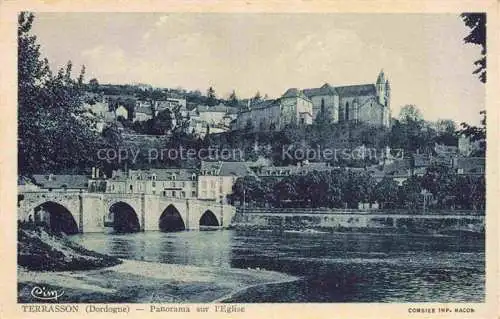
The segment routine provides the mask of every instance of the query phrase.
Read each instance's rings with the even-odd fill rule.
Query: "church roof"
[[[323,95],[334,95],[338,94],[335,89],[327,83],[322,86],[323,87],[317,88],[304,89],[303,92],[305,95],[309,97]]]
[[[336,90],[340,96],[359,96],[376,95],[376,88],[374,84],[367,84],[363,85],[355,85],[347,86],[335,87]]]

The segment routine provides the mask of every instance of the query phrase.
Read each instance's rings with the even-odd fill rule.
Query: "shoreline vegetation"
[[[116,258],[88,250],[60,235],[55,234],[42,228],[30,228],[23,226],[18,231],[18,302],[25,303],[48,302],[32,298],[31,291],[36,287],[43,287],[49,290],[64,291],[64,295],[57,302],[118,303],[135,302],[148,303],[171,302],[221,302],[249,289],[269,284],[276,284],[294,281],[297,277],[273,271],[254,269],[217,268],[149,262]]]

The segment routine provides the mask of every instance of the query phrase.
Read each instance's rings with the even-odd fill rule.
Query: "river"
[[[188,231],[172,233],[150,232],[127,234],[112,234],[90,233],[71,236],[73,240],[92,250],[123,258],[157,262],[216,267],[257,268],[278,271],[301,277],[297,282],[254,288],[234,297],[230,302],[484,302],[485,268],[484,239],[460,239],[456,237],[444,237],[417,235],[396,235],[345,233],[311,233],[289,232],[279,233],[256,231],[221,230],[217,231]]]

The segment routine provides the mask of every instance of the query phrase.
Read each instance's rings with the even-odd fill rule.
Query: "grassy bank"
[[[29,270],[48,271],[87,270],[117,265],[121,263],[119,259],[88,250],[73,242],[67,239],[61,234],[55,234],[43,228],[38,228],[18,227],[18,265],[24,267]]]

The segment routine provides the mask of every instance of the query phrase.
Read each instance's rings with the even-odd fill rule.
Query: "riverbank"
[[[41,302],[31,296],[32,289],[37,286],[65,292],[58,300],[59,302],[86,303],[168,303],[187,302],[191,303],[222,302],[237,293],[262,285],[294,281],[296,277],[277,272],[253,269],[228,269],[147,262],[131,260],[122,260],[121,264],[116,266],[93,270],[51,272],[31,271],[22,267],[18,267],[18,302],[26,303]]]
[[[114,257],[102,254],[86,249],[64,237],[64,235],[52,233],[42,228],[36,228],[20,227],[18,230],[18,245],[17,249],[18,259],[18,265],[30,270],[66,271],[67,270],[86,270],[95,269],[117,265],[121,263],[119,259]]]
[[[258,230],[316,232],[344,232],[367,233],[396,234],[419,234],[484,237],[485,231],[484,215],[448,215],[420,214],[416,215],[399,213],[400,214],[354,212],[350,213],[324,213],[320,214],[303,212],[304,213],[287,213],[265,212],[246,213],[238,212],[234,217],[230,227],[239,230]]]

